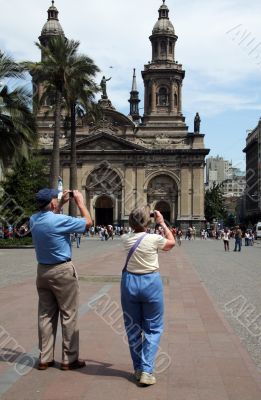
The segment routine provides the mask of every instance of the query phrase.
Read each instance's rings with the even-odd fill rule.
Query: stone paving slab
[[[58,336],[55,357],[57,361],[56,366],[45,371],[39,371],[34,368],[27,374],[18,378],[6,392],[1,391],[1,384],[13,379],[19,353],[29,352],[37,346],[37,296],[33,278],[0,289],[0,305],[1,325],[21,347],[16,350],[13,343],[2,345],[0,363],[0,400],[102,400],[106,399],[147,400],[260,400],[261,396],[260,374],[246,351],[228,323],[217,308],[186,255],[186,248],[177,248],[169,253],[160,253],[161,274],[167,278],[164,283],[166,312],[165,317],[165,330],[161,343],[160,355],[166,353],[163,365],[157,358],[157,385],[146,388],[140,387],[135,382],[132,375],[132,368],[121,317],[119,290],[119,282],[112,277],[119,276],[124,257],[120,245],[106,247],[99,253],[94,254],[87,259],[76,264],[80,276],[99,276],[98,281],[80,279],[81,295],[80,324],[80,339],[81,357],[86,360],[87,366],[81,370],[73,371],[60,371],[59,364],[61,357],[61,340]],[[5,351],[13,357],[8,364],[4,359]],[[99,292],[100,298],[96,299]]]

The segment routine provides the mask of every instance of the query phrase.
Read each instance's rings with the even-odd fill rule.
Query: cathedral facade
[[[169,10],[164,0],[158,11],[159,15],[149,38],[152,50],[151,60],[141,73],[144,83],[144,115],[140,117],[139,108],[140,101],[136,80],[136,71],[134,70],[129,101],[130,105],[130,114],[125,116],[114,108],[107,93],[105,80],[102,89],[102,95],[99,101],[102,111],[102,117],[97,123],[89,124],[80,119],[77,122],[77,167],[78,189],[82,191],[95,224],[122,224],[127,223],[130,211],[135,207],[148,204],[150,208],[159,210],[171,224],[180,225],[184,228],[190,225],[200,227],[204,220],[204,173],[205,157],[210,151],[204,147],[204,135],[200,133],[200,120],[197,114],[193,132],[189,132],[182,111],[182,88],[185,72],[182,67],[175,59],[175,46],[178,38],[173,25],[169,18]],[[53,117],[46,114],[47,105],[38,112],[38,132],[43,153],[51,152]],[[53,3],[48,12],[48,19],[39,38],[41,43],[45,43],[48,38],[57,35],[65,35],[58,20],[58,12]],[[64,187],[69,187],[70,147],[67,136],[65,123],[60,151],[61,161],[61,171]]]

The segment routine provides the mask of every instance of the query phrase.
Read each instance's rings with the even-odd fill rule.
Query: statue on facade
[[[111,78],[111,77],[107,79],[106,79],[104,75],[103,77],[100,84],[102,91],[102,97],[103,99],[107,99],[108,98],[107,93],[106,86],[106,82],[110,80]]]
[[[194,121],[194,133],[200,133],[200,126],[201,120],[198,112],[197,111]]]

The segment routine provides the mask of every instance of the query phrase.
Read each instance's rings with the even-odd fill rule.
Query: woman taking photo
[[[161,335],[163,331],[163,316],[164,312],[163,287],[159,271],[158,254],[158,249],[166,251],[171,250],[175,244],[175,239],[165,223],[163,217],[159,211],[154,211],[155,223],[160,225],[164,229],[165,237],[157,234],[151,234],[145,233],[150,222],[150,213],[147,207],[134,209],[130,214],[129,219],[129,224],[134,232],[122,236],[122,238],[127,257],[122,276],[121,289],[121,300],[125,327],[128,338],[129,346],[134,368],[135,379],[144,385],[151,385],[157,382],[153,374],[154,364],[160,340]]]

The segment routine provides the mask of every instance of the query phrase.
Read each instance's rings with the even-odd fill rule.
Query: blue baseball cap
[[[45,188],[38,191],[38,193],[36,195],[36,199],[39,204],[43,206],[49,204],[53,198],[57,198],[59,193],[57,189],[53,189]]]

